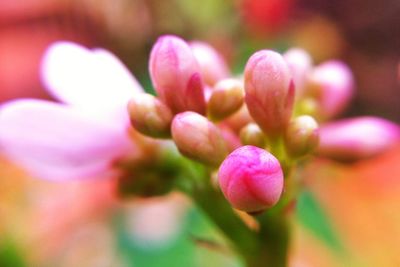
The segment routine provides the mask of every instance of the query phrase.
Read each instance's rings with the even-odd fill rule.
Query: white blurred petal
[[[10,102],[0,107],[0,145],[3,151],[12,160],[23,167],[32,174],[44,179],[57,180],[106,176],[110,174],[112,161],[123,155],[132,147],[128,137],[122,128],[117,128],[94,119],[71,107],[46,101],[25,99]]]
[[[98,112],[107,116],[113,115],[113,112],[119,114],[124,114],[128,101],[137,93],[144,91],[134,77],[118,58],[109,52],[103,49],[98,49],[90,50],[75,43],[61,41],[55,43],[48,48],[45,53],[42,61],[41,72],[41,77],[48,91],[61,101],[80,108],[86,110]]]

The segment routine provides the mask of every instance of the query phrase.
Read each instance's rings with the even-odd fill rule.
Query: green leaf
[[[300,223],[309,230],[317,237],[322,241],[328,246],[336,252],[341,254],[344,253],[344,247],[339,237],[330,220],[325,212],[318,202],[318,201],[310,191],[303,191],[298,200],[297,206],[297,210],[296,215]]]
[[[230,255],[221,254],[219,250],[214,250],[200,246],[194,239],[194,237],[200,237],[215,243],[226,245],[221,242],[221,237],[216,232],[211,222],[197,209],[194,207],[187,212],[180,230],[176,237],[164,244],[155,246],[150,244],[143,246],[129,231],[129,225],[126,224],[124,213],[117,214],[113,219],[114,228],[117,239],[117,245],[121,256],[128,266],[142,267],[177,266],[189,266],[194,267],[207,266],[212,267],[221,266],[238,267],[238,261]]]
[[[27,266],[20,252],[18,247],[14,244],[14,242],[8,239],[0,241],[0,266],[5,267],[23,267]]]

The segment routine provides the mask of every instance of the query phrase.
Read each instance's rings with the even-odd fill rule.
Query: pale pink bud
[[[172,136],[175,143],[181,153],[190,158],[204,163],[209,165],[216,166],[220,164],[228,153],[228,147],[219,128],[202,115],[194,112],[187,111],[179,114],[174,117],[171,128]]]
[[[312,67],[312,60],[310,55],[304,50],[300,48],[292,48],[285,52],[283,56],[289,67],[292,75],[296,90],[296,96],[300,98],[303,94],[304,89],[306,80],[309,73]]]
[[[150,56],[149,69],[152,82],[161,100],[170,107],[174,114],[185,111],[194,111],[205,115],[205,105],[204,88],[200,72],[200,68],[196,60],[190,47],[185,41],[178,37],[170,35],[167,35],[159,38],[153,47]]]
[[[245,90],[246,94],[245,99],[250,114],[253,118],[260,126],[267,135],[274,136],[283,132],[289,122],[292,113],[294,96],[294,85],[292,81],[289,68],[281,55],[275,52],[267,50],[261,50],[252,55],[248,61],[245,70]]]
[[[311,92],[316,98],[319,104],[318,116],[319,116],[324,120],[334,117],[344,110],[344,109],[348,104],[352,97],[354,84],[352,72],[347,65],[339,61],[333,60],[324,63],[314,68],[309,77],[309,84]]]
[[[152,137],[170,137],[170,127],[173,117],[172,113],[169,108],[155,97],[149,94],[141,93],[143,94],[138,94],[129,102],[128,106],[128,110],[132,126],[138,131],[143,134]]]
[[[285,143],[287,152],[293,157],[300,157],[310,153],[315,150],[319,143],[319,139],[318,124],[314,118],[308,115],[302,115],[292,120],[287,129],[285,136]]]
[[[202,75],[206,84],[212,86],[220,80],[226,78],[230,76],[229,70],[223,58],[213,47],[208,44],[204,42],[196,41],[192,41],[190,45],[193,51],[194,55],[200,66]]]
[[[221,120],[225,118],[239,110],[243,103],[244,98],[244,94],[243,83],[239,80],[229,78],[231,79],[225,79],[220,81],[216,84],[214,89],[211,93],[210,99],[207,104],[207,112],[209,117],[213,120]]]
[[[358,117],[360,118],[348,119],[325,124],[320,127],[320,144],[318,150],[317,150],[320,155],[343,161],[352,161],[373,156],[381,153],[400,140],[400,127],[393,123],[384,119],[375,117]]]
[[[283,190],[283,182],[284,184],[283,173],[279,161],[271,154],[265,150],[254,146],[243,146],[232,152],[223,162],[219,169],[218,175],[220,188],[226,198],[234,208],[248,212],[258,212],[271,207],[275,205],[279,200]]]
[[[262,148],[264,148],[266,144],[266,138],[264,134],[258,125],[254,123],[250,123],[241,129],[240,134],[240,139],[243,145],[251,145],[256,146]]]

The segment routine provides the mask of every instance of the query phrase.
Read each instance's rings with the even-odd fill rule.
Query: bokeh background
[[[201,40],[209,42],[223,55],[234,73],[240,73],[249,56],[258,49],[267,48],[283,52],[291,47],[302,47],[311,54],[316,64],[328,59],[337,58],[346,62],[354,73],[357,92],[350,107],[342,116],[375,115],[400,123],[400,2],[396,0],[219,0],[188,1],[184,0],[30,0],[21,1],[2,0],[0,4],[0,102],[23,97],[51,99],[40,82],[38,70],[42,54],[48,45],[57,40],[70,40],[92,47],[103,47],[115,53],[129,68],[147,90],[151,91],[147,62],[151,46],[159,35],[169,33],[180,35],[187,40]],[[75,181],[59,184],[33,178],[1,157],[0,164],[0,267],[34,266],[89,266],[241,266],[236,258],[221,245],[226,242],[208,220],[183,196],[176,194],[160,199],[126,199],[122,201],[114,194],[113,181]],[[318,199],[317,204],[305,197],[299,205],[317,206],[328,223],[310,214],[299,214],[293,224],[293,244],[291,250],[291,267],[338,266],[400,266],[400,144],[379,157],[350,165],[322,161],[317,161],[307,168],[307,188]]]

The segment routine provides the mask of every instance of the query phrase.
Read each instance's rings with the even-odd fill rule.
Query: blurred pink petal
[[[127,134],[121,127],[113,127],[68,106],[45,101],[25,99],[6,103],[0,109],[0,145],[3,151],[12,160],[24,167],[31,173],[45,179],[58,180],[77,178],[104,177],[111,174],[111,168],[112,161],[124,155],[132,146]]]
[[[338,160],[348,160],[350,161],[370,157],[382,152],[400,140],[400,127],[397,125],[387,120],[375,117],[358,117],[360,118],[347,119],[325,124],[320,127],[320,144],[318,149],[318,153],[323,156],[329,157]]]
[[[319,87],[319,91],[317,93],[320,105],[318,113],[324,119],[328,119],[337,115],[345,109],[349,103],[354,93],[354,85],[353,74],[347,65],[340,61],[332,60],[323,63],[316,67],[315,67],[310,76],[310,80],[315,86]]]
[[[129,100],[137,93],[143,92],[142,88],[123,63],[108,51],[101,49],[90,50],[84,47],[74,43],[61,41],[55,43],[48,48],[43,58],[41,72],[42,79],[47,89],[56,97],[61,101],[84,110],[97,112],[101,112],[108,116],[114,115],[110,111],[117,112],[117,116],[121,114],[126,114],[126,107]]]
[[[304,89],[307,76],[308,76],[313,64],[311,56],[304,50],[300,48],[292,48],[285,52],[283,56],[289,67],[292,75],[296,90],[296,97],[302,97]]]
[[[208,44],[204,42],[198,41],[190,41],[190,46],[197,61],[198,61],[201,71],[205,83],[211,86],[215,85],[218,81],[229,77],[230,73],[227,65],[223,57],[219,53],[218,51]]]

